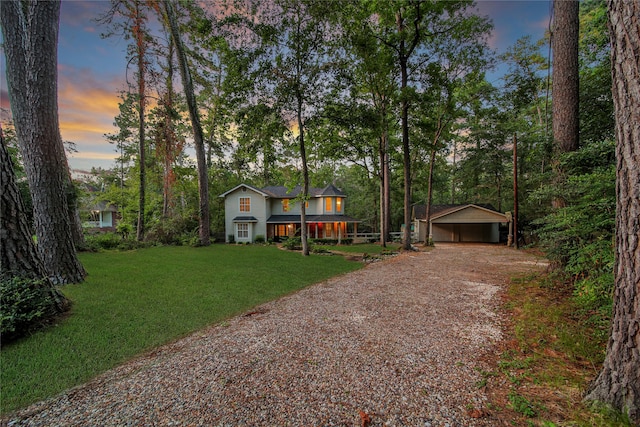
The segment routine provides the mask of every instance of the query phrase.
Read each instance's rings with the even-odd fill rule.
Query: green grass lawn
[[[252,307],[336,275],[360,268],[361,264],[348,261],[339,256],[320,256],[302,257],[299,253],[283,251],[271,246],[214,245],[206,248],[178,247],[158,247],[126,252],[84,253],[80,258],[90,275],[83,284],[63,286],[63,293],[74,302],[69,316],[57,324],[29,337],[2,347],[0,358],[1,409],[4,414],[87,381],[93,377],[149,349],[174,340],[204,327],[248,310]]]

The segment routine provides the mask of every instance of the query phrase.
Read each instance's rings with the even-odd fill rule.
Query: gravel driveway
[[[544,269],[544,262],[531,255],[498,245],[439,245],[430,252],[407,253],[315,285],[163,347],[108,372],[86,384],[20,411],[8,425],[89,426],[492,426],[492,416],[473,409],[485,409],[486,397],[476,385],[481,379],[482,356],[492,353],[501,333],[497,294],[514,274]]]

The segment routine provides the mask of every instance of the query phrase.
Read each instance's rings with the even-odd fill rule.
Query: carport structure
[[[508,216],[497,211],[490,205],[463,204],[465,205],[436,205],[432,207],[428,227],[426,221],[426,207],[417,205],[414,209],[414,219],[420,241],[425,241],[428,235],[434,242],[469,242],[498,243],[500,239],[500,224],[505,224],[509,222]]]

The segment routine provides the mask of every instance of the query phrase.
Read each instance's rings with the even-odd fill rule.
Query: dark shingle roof
[[[330,184],[320,191],[321,192],[320,196],[339,196],[344,197],[345,195],[343,192],[334,185]]]
[[[302,190],[302,186],[297,186],[290,190],[285,186],[268,186],[262,188],[262,191],[272,197],[277,198],[295,198],[300,194]]]

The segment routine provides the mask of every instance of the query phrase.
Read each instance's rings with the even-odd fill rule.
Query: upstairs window
[[[239,202],[239,208],[240,212],[250,212],[251,208],[251,199],[248,197],[240,197]]]
[[[329,212],[332,211],[332,199],[328,197],[325,200],[325,211]]]
[[[338,197],[337,199],[336,197],[336,212],[342,212],[342,198]]]
[[[289,212],[290,208],[289,203],[289,199],[283,199],[282,202],[282,208],[283,212]]]

